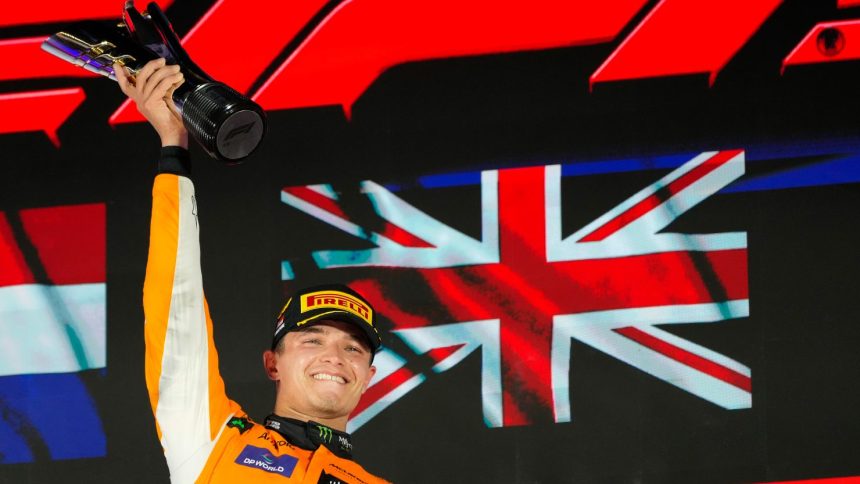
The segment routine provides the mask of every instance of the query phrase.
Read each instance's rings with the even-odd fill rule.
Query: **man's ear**
[[[277,381],[279,380],[279,374],[277,366],[278,356],[274,351],[270,350],[265,350],[262,355],[263,359],[263,365],[266,372],[267,376],[270,380]]]

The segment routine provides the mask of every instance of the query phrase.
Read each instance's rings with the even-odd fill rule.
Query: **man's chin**
[[[345,404],[343,395],[339,392],[316,392],[316,395],[310,400],[320,413],[324,414],[329,418],[339,416],[345,414],[344,408]]]

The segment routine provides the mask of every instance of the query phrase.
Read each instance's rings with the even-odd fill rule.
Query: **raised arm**
[[[174,75],[160,70],[165,69],[163,64],[144,68],[133,86],[123,75],[120,84],[126,94],[138,103],[138,107],[162,137],[162,155],[153,189],[150,243],[144,288],[146,359],[145,364],[146,382],[158,432],[173,482],[193,482],[203,467],[226,421],[239,407],[226,397],[223,382],[218,371],[218,361],[212,337],[212,325],[203,292],[200,260],[199,229],[193,183],[190,179],[190,163],[187,150],[182,145],[187,138],[180,122],[177,126],[163,99],[178,80]],[[178,142],[181,146],[169,146],[170,142]],[[160,108],[153,99],[162,100]],[[149,78],[140,78],[145,72]],[[150,89],[152,81],[157,86]]]

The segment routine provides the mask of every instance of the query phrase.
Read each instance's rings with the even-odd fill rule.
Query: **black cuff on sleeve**
[[[178,146],[167,146],[161,148],[161,154],[158,166],[158,173],[168,173],[188,177],[191,175],[191,160],[189,151],[185,148]]]

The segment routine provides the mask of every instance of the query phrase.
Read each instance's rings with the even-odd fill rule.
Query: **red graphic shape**
[[[31,271],[28,267],[24,258],[19,249],[5,214],[0,211],[0,287],[7,286],[33,283],[34,279]]]
[[[348,116],[355,101],[382,72],[395,65],[410,61],[510,52],[609,42],[645,4],[644,0],[618,0],[602,2],[573,2],[565,0],[538,0],[531,2],[453,1],[347,0],[335,9],[285,62],[254,97],[264,108],[272,110],[327,105],[341,105]]]
[[[847,8],[851,7],[860,6],[860,0],[838,0],[837,3],[838,8]]]
[[[838,477],[832,478],[812,479],[788,481],[770,481],[766,484],[860,484],[860,476],[853,476],[851,477]]]
[[[260,75],[274,60],[281,51],[325,4],[325,0],[297,0],[273,2],[262,0],[218,0],[181,41],[192,59],[212,77],[243,93],[247,91]],[[127,99],[110,118],[110,124],[140,122],[144,119]]]
[[[25,258],[8,222],[8,213],[0,213],[0,286],[50,282],[57,285],[69,284],[98,283],[105,281],[105,204],[86,204],[21,210],[20,217],[24,234],[35,251],[49,281],[36,281],[32,269]]]
[[[6,80],[53,77],[96,77],[97,75],[42,51],[40,46],[47,37],[31,37],[0,41],[0,58],[10,60],[14,58],[15,62],[6,62],[0,63],[0,80]]]
[[[711,0],[699,1],[677,0],[662,0],[657,5],[590,78],[591,84],[602,82],[677,75],[709,73],[709,83],[713,84],[717,74],[758,29],[780,4],[781,0]]]
[[[76,284],[105,282],[106,239],[105,234],[105,205],[100,203],[22,210],[21,215],[22,223],[27,234],[37,251],[42,264],[50,281],[55,284]]]
[[[684,251],[599,259],[546,262],[545,168],[500,169],[498,181],[500,263],[437,269],[377,269],[379,280],[360,279],[350,283],[399,329],[441,322],[450,323],[500,318],[504,426],[510,426],[553,421],[551,386],[551,354],[552,320],[555,315],[657,306],[706,303],[718,300],[740,300],[748,298],[747,249],[716,250],[704,252],[704,262]],[[415,288],[415,272],[426,282],[426,287],[413,291],[419,294],[435,293],[436,301],[421,301],[421,316],[412,315],[406,308],[415,308],[415,303],[397,291],[407,280]],[[682,353],[667,351],[669,357],[698,369],[702,361],[692,360]],[[721,287],[718,295],[705,279],[702,263]],[[427,317],[425,308],[444,308],[446,314]],[[372,404],[371,396],[361,399],[365,406]],[[718,160],[724,157],[719,153],[713,157]]]
[[[123,2],[118,2],[114,0],[88,0],[81,2],[52,2],[48,3],[36,1],[8,2],[3,7],[3,14],[0,18],[0,27],[12,26],[25,24],[63,22],[107,18],[121,19]],[[135,6],[142,11],[151,0],[135,0]],[[163,9],[167,8],[173,0],[156,0],[157,4]]]
[[[5,94],[0,94],[0,133],[5,133],[35,131],[43,131],[58,148],[60,144],[56,131],[70,116],[75,109],[82,103],[85,97],[83,89],[75,88]]]
[[[826,22],[815,25],[812,29],[784,60],[782,67],[784,72],[786,67],[797,65],[852,60],[860,59],[860,20]]]

